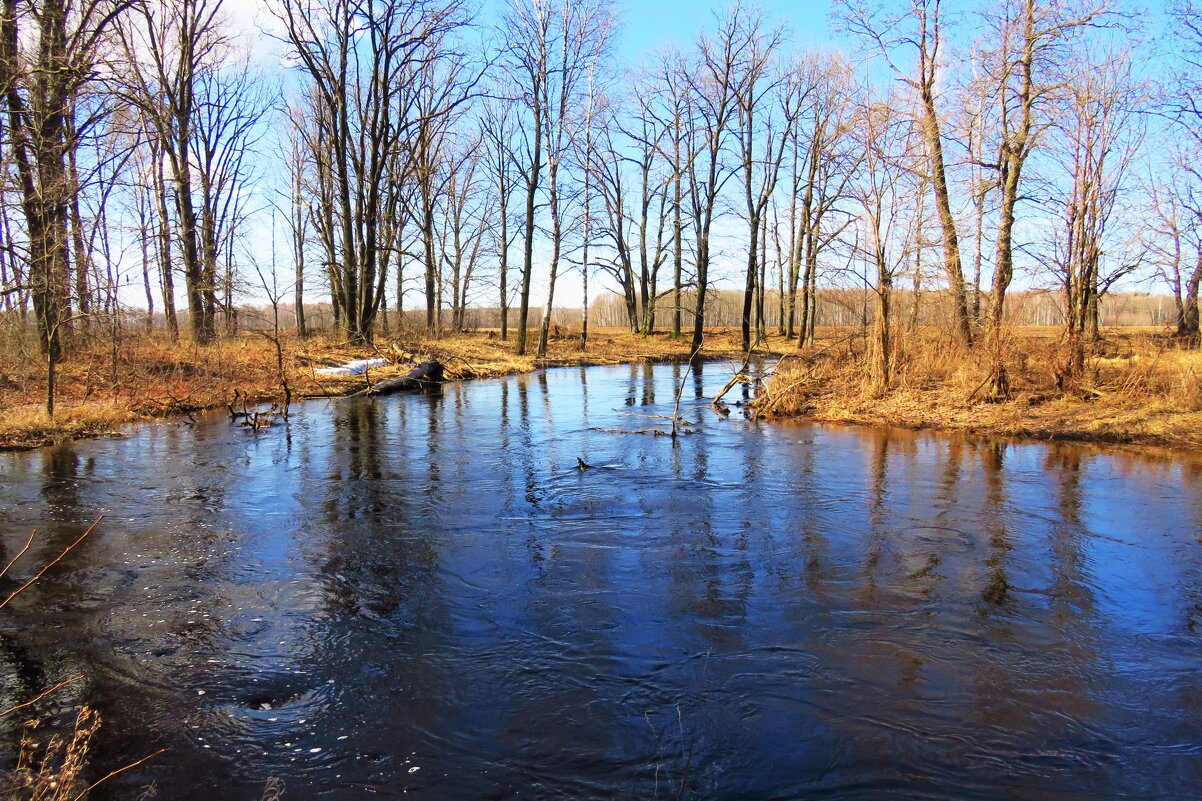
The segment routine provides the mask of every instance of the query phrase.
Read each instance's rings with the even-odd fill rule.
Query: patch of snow
[[[369,369],[389,365],[388,359],[378,358],[369,359],[355,360],[341,366],[322,368],[315,370],[316,375],[357,375],[365,372]]]

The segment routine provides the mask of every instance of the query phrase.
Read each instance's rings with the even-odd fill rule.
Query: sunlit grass
[[[917,331],[899,340],[893,355],[894,370],[888,393],[878,398],[864,391],[864,340],[856,330],[821,329],[814,349],[798,350],[794,342],[773,334],[757,344],[757,354],[782,361],[758,406],[762,413],[824,420],[1050,437],[1185,444],[1202,442],[1202,353],[1174,348],[1168,340],[1148,330],[1112,330],[1092,352],[1077,393],[1058,391],[1053,368],[1060,358],[1057,331],[1026,328],[1011,335],[1004,357],[1013,383],[1013,398],[1001,403],[985,403],[982,382],[988,377],[991,357],[986,347],[967,351],[934,329]],[[45,366],[36,355],[14,347],[0,353],[0,446],[24,447],[110,432],[131,421],[181,416],[226,405],[237,391],[251,405],[277,402],[282,394],[272,341],[260,334],[245,333],[208,346],[174,343],[164,336],[128,335],[115,346],[101,341],[80,350],[59,368],[56,414],[51,418],[45,412]],[[295,397],[322,397],[355,394],[377,381],[401,375],[415,363],[433,357],[442,362],[451,380],[524,373],[542,367],[688,360],[691,338],[657,333],[647,337],[620,329],[594,329],[583,348],[578,329],[553,331],[546,360],[535,359],[538,330],[529,331],[528,355],[516,356],[516,331],[503,342],[495,329],[431,337],[413,330],[364,347],[327,335],[300,340],[289,334],[282,340],[286,375]],[[707,330],[703,357],[738,362],[743,358],[737,329]],[[315,369],[369,357],[385,357],[392,363],[357,376],[317,376]]]
[[[31,447],[73,438],[105,434],[128,422],[185,415],[227,405],[236,391],[252,405],[276,402],[283,396],[273,341],[261,334],[249,332],[205,346],[172,341],[164,335],[124,334],[115,343],[99,337],[80,347],[57,370],[56,410],[52,418],[45,413],[46,366],[26,339],[0,350],[0,447]],[[657,334],[647,337],[616,329],[596,329],[583,349],[578,331],[556,330],[549,343],[548,358],[536,360],[538,330],[530,330],[527,355],[516,356],[516,331],[504,342],[496,331],[445,334],[436,338],[415,331],[382,338],[372,345],[353,345],[336,336],[320,335],[301,340],[289,333],[282,338],[286,375],[295,397],[321,397],[353,394],[369,387],[371,383],[405,373],[412,364],[433,356],[443,362],[449,379],[477,378],[528,372],[543,366],[592,365],[687,359],[690,354],[689,339]],[[392,364],[355,376],[318,376],[315,369],[369,357],[386,357]],[[738,332],[709,331],[703,355],[708,358],[739,358]]]
[[[1063,361],[1059,339],[1039,330],[1013,334],[1004,355],[1014,389],[1011,399],[988,403],[982,388],[989,375],[991,356],[984,347],[968,353],[934,332],[918,332],[897,349],[895,374],[888,394],[874,398],[863,391],[863,345],[859,338],[828,334],[812,352],[802,352],[781,363],[758,406],[763,412],[781,416],[801,416],[821,421],[895,425],[913,428],[949,429],[1003,435],[1176,445],[1202,444],[1202,351],[1179,349],[1166,339],[1144,331],[1109,330],[1088,356],[1085,375],[1069,390],[1057,388],[1056,365]]]

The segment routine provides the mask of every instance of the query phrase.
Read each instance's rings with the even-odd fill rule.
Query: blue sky
[[[716,19],[732,4],[726,0],[625,0],[618,9],[619,26],[612,41],[614,62],[621,77],[663,48],[673,46],[690,50],[701,32],[713,28]],[[833,0],[749,0],[743,5],[760,11],[785,27],[791,47],[800,50],[817,45],[853,52],[858,44],[839,34],[831,19]],[[263,59],[263,66],[269,70],[278,63],[284,46],[263,33],[276,27],[268,9],[273,0],[225,0],[224,7],[233,19],[235,27],[249,35],[252,47]],[[1149,43],[1165,42],[1165,10],[1173,0],[1118,0],[1127,11],[1140,10],[1138,16],[1148,16],[1142,38]],[[578,306],[581,294],[580,275],[574,271],[562,274],[555,293],[561,305]],[[467,0],[481,4],[475,19],[482,30],[489,29],[510,0]],[[951,22],[972,20],[963,13],[993,3],[989,0],[945,0],[944,7]],[[723,284],[737,273],[741,260],[728,265],[720,255],[713,277]],[[1158,71],[1154,63],[1163,52],[1154,46],[1146,50],[1149,72]],[[969,38],[975,32],[967,24],[955,26],[955,38]],[[722,220],[720,228],[742,229],[738,220],[730,216]],[[545,292],[541,274],[535,276],[535,296]],[[887,6],[904,7],[910,0],[881,0]],[[610,288],[603,280],[600,288],[594,282],[592,295]],[[270,241],[270,236],[256,237],[261,244]]]
[[[704,3],[687,0],[632,0],[623,4],[621,11],[622,29],[618,44],[620,61],[637,62],[643,55],[651,53],[665,45],[676,44],[684,46],[693,42],[702,29],[711,27],[716,15],[729,5],[725,2]],[[830,0],[772,0],[756,4],[770,18],[778,19],[785,24],[799,44],[820,43],[829,39]]]

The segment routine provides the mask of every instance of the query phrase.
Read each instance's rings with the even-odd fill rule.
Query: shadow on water
[[[109,769],[165,745],[169,753],[114,782],[101,797],[121,797],[152,781],[171,798],[256,797],[269,776],[284,778],[291,798],[409,797],[1094,799],[1188,797],[1202,788],[1202,631],[1202,476],[1196,463],[1140,453],[718,418],[705,407],[731,371],[671,364],[559,370],[447,387],[443,394],[305,403],[287,426],[253,435],[213,415],[190,427],[166,423],[134,429],[127,438],[0,456],[0,558],[16,553],[33,526],[44,531],[30,564],[53,554],[101,512],[104,529],[0,619],[0,703],[28,696],[55,678],[82,671],[88,682],[58,704],[93,703],[106,719],[95,764]],[[683,385],[681,411],[699,430],[678,440],[598,431],[647,428],[647,416],[670,415]],[[0,750],[10,757],[14,730],[9,723]]]

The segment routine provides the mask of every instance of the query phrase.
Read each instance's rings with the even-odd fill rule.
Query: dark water
[[[33,526],[44,532],[30,566],[55,554],[100,512],[102,527],[43,584],[0,613],[0,707],[77,671],[88,678],[45,712],[87,701],[105,716],[94,764],[103,772],[164,746],[170,752],[114,781],[105,797],[128,797],[151,781],[170,799],[257,798],[268,776],[285,779],[288,798],[661,798],[1184,799],[1202,794],[1202,472],[1196,462],[1132,453],[801,425],[758,424],[692,409],[730,374],[714,364],[687,379],[682,408],[700,420],[700,433],[679,440],[603,433],[589,428],[646,428],[671,407],[679,366],[595,368],[449,386],[443,396],[309,402],[288,425],[254,435],[219,418],[141,427],[125,438],[0,457],[0,563],[8,561]],[[8,758],[15,729],[7,722],[0,732]]]

